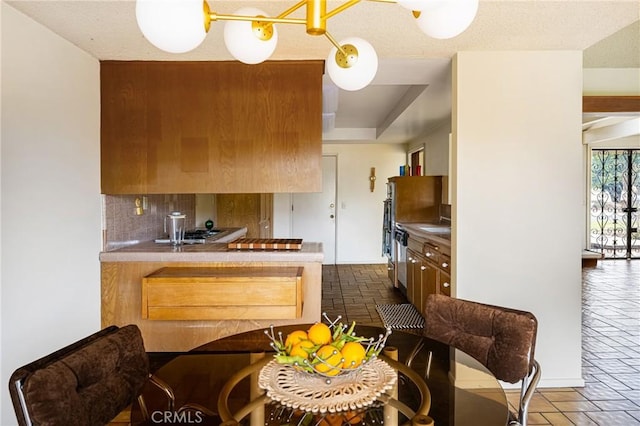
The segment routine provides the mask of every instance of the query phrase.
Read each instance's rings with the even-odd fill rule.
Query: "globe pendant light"
[[[346,54],[346,56],[339,52],[337,47],[333,47],[330,52],[326,61],[326,69],[332,81],[339,87],[348,91],[354,91],[359,90],[371,83],[377,72],[378,64],[378,57],[372,45],[365,40],[357,37],[350,37],[339,42],[339,44]]]
[[[184,53],[194,49],[202,43],[206,36],[207,31],[202,0],[136,0],[136,17],[138,25],[143,34],[148,41],[160,49],[172,53]]]
[[[439,39],[447,39],[455,37],[467,29],[474,19],[478,9],[478,0],[429,0],[420,12],[416,20],[419,27],[423,32],[431,37]]]
[[[333,82],[342,89],[352,91],[359,90],[371,83],[377,73],[378,61],[377,55],[371,44],[361,38],[353,37],[337,42],[326,29],[328,19],[359,3],[361,0],[349,0],[332,10],[327,11],[327,0],[301,0],[272,18],[259,9],[247,6],[230,15],[210,11],[207,0],[136,0],[136,19],[143,34],[154,46],[171,53],[184,53],[194,49],[202,43],[212,22],[227,21],[224,28],[224,41],[227,49],[234,58],[246,64],[255,64],[263,62],[271,57],[277,45],[278,35],[275,24],[305,24],[307,34],[315,36],[325,35],[333,45],[326,61],[326,70]],[[386,3],[397,3],[412,11],[418,25],[428,36],[441,39],[455,37],[466,29],[474,19],[478,8],[479,0],[379,0]],[[306,7],[306,18],[289,16],[302,7]]]
[[[274,24],[266,21],[246,21],[232,20],[225,23],[224,34],[224,41],[228,51],[236,59],[247,64],[255,64],[260,63],[266,60],[272,55],[276,48],[278,39],[277,30]],[[237,10],[234,15],[239,16],[262,17],[267,16],[266,13],[258,9],[248,7]]]

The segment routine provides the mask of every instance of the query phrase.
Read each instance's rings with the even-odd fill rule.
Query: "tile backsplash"
[[[141,216],[136,214],[136,199],[144,200],[142,195],[103,195],[103,249],[108,251],[128,245],[163,237],[167,235],[164,231],[164,217],[175,210],[186,214],[186,229],[191,229],[195,227],[195,194],[157,194],[155,195],[146,195],[146,208]]]

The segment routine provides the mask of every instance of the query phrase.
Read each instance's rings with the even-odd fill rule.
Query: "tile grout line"
[[[582,282],[583,290],[583,354],[582,363],[587,386],[580,388],[539,388],[535,394],[537,403],[530,408],[530,425],[594,425],[599,426],[640,425],[640,404],[636,403],[636,395],[640,395],[640,388],[632,376],[640,373],[640,365],[632,360],[640,358],[640,345],[628,345],[636,342],[639,332],[636,326],[640,304],[634,301],[639,300],[640,261],[622,262],[606,262],[592,270],[583,270]],[[377,273],[370,273],[370,280],[387,287],[389,283],[384,273],[378,271],[379,265],[342,265],[343,275],[335,265],[336,284],[340,286],[341,310],[347,319],[350,310],[358,316],[361,312],[346,303],[343,286],[352,282],[343,278],[352,275],[356,278],[362,276],[362,268],[370,268]],[[627,357],[622,360],[626,365],[618,365],[609,355],[611,346]],[[392,293],[382,293],[379,300],[383,303],[388,298],[388,303],[399,303]],[[360,282],[355,278],[353,289],[349,288],[348,294],[357,294]],[[369,309],[372,322],[371,300],[367,299],[361,304]],[[577,393],[571,396],[552,395],[559,392]],[[607,403],[613,396],[616,402]],[[570,398],[565,401],[556,398]],[[624,368],[626,373],[617,370]]]

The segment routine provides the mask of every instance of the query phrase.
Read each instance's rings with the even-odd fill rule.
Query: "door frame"
[[[334,222],[334,239],[333,237],[334,245],[333,249],[334,255],[334,262],[331,264],[337,264],[338,260],[338,244],[337,237],[338,239],[339,216],[338,211],[339,187],[338,183],[339,169],[339,155],[336,153],[323,153],[322,158],[329,157],[334,158],[335,166],[335,173],[334,177],[335,185],[335,208],[334,213],[335,217]],[[292,192],[289,197],[289,212],[291,213],[289,216],[289,235],[293,235],[294,213],[293,209],[294,199],[294,195]]]
[[[582,114],[589,113],[619,115],[640,115],[640,96],[611,95],[593,96],[583,95],[582,100]],[[591,177],[592,149],[628,149],[625,145],[616,144],[615,139],[604,144],[598,143],[584,143],[583,157],[585,172],[584,193],[585,219],[584,240],[583,244],[585,248],[590,249],[591,207]]]

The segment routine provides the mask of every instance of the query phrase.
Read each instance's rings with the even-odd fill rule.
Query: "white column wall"
[[[2,387],[0,398],[0,424],[7,426],[17,424],[8,390],[9,376],[17,368],[100,329],[100,280],[98,255],[101,248],[100,162],[100,106],[99,61],[3,2],[1,6],[2,68],[1,167],[1,302],[0,316],[1,342],[0,380]]]
[[[532,311],[537,316],[539,323],[536,357],[541,363],[543,371],[541,386],[579,386],[584,384],[581,373],[581,249],[584,224],[581,129],[582,53],[577,51],[511,51],[507,52],[459,52],[454,61],[452,170],[453,188],[454,289],[456,297]]]

